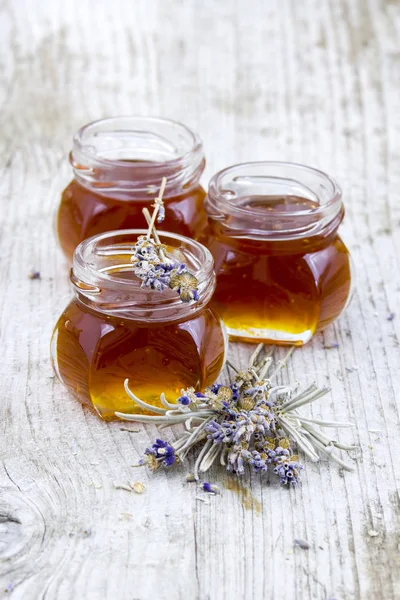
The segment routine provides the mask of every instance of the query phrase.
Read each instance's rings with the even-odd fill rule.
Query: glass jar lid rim
[[[116,238],[128,237],[132,237],[132,247],[139,236],[147,235],[147,229],[126,229],[120,230],[110,231],[92,236],[86,239],[79,244],[75,250],[73,260],[72,273],[78,270],[80,275],[85,274],[86,282],[90,285],[90,280],[112,283],[116,285],[130,286],[134,283],[136,287],[140,287],[142,281],[129,280],[110,274],[95,267],[88,260],[91,254],[95,250],[96,245],[109,239],[114,239],[114,244],[109,244],[117,246]],[[197,241],[179,234],[169,232],[159,231],[158,233],[162,243],[171,240],[178,240],[187,246],[189,251],[193,250],[201,253],[201,267],[193,273],[199,280],[206,277],[210,272],[213,273],[214,262],[213,258],[209,250]]]
[[[105,158],[97,154],[93,155],[96,161],[106,166],[118,166],[118,168],[131,169],[135,167],[139,167],[145,164],[147,169],[157,169],[166,164],[173,166],[190,159],[191,156],[202,149],[202,141],[198,134],[188,127],[179,121],[167,118],[151,116],[131,115],[119,115],[117,116],[107,117],[89,122],[81,127],[75,134],[73,138],[73,142],[76,149],[84,154],[88,151],[83,141],[83,136],[94,127],[106,124],[117,123],[121,121],[126,120],[139,123],[140,122],[158,125],[163,124],[178,127],[188,135],[192,141],[192,145],[190,149],[176,157],[163,161],[136,161],[132,163],[122,160]],[[145,131],[144,126],[141,130]]]
[[[329,183],[331,187],[330,196],[329,200],[315,207],[309,208],[306,210],[296,211],[296,215],[300,217],[312,214],[315,215],[325,213],[327,209],[339,203],[341,204],[342,191],[336,180],[320,169],[299,163],[284,161],[251,161],[253,162],[239,163],[225,168],[215,174],[211,179],[209,185],[208,195],[212,197],[221,199],[237,213],[249,216],[249,215],[260,216],[260,212],[252,207],[239,205],[228,196],[220,187],[221,180],[225,175],[249,168],[259,168],[266,167],[275,168],[285,168],[293,169],[294,173],[302,171],[317,175]],[[284,217],[289,214],[284,211],[274,211],[274,217]],[[257,177],[262,178],[267,176],[270,180],[275,175],[263,175],[261,172],[260,175],[252,175],[253,178]],[[297,181],[293,176],[293,183]],[[288,176],[283,178],[291,180]]]

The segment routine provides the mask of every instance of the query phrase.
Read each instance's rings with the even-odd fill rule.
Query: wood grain
[[[0,3],[0,187],[1,209],[0,266],[1,429],[0,508],[0,596],[18,599],[184,599],[389,600],[400,597],[399,405],[396,398],[400,381],[399,326],[400,186],[400,3],[395,0],[247,0],[225,1],[163,0],[110,1],[4,0]],[[67,268],[56,245],[52,222],[60,191],[70,176],[67,156],[73,132],[87,121],[111,114],[160,114],[184,121],[202,134],[208,162],[204,182],[219,168],[244,160],[283,159],[314,165],[334,175],[343,186],[347,215],[342,232],[352,250],[357,277],[353,302],[341,320],[296,353],[281,378],[315,379],[332,387],[332,394],[311,409],[314,415],[355,421],[354,431],[341,434],[341,440],[355,440],[361,447],[354,474],[342,474],[333,464],[307,464],[302,488],[290,492],[255,476],[244,478],[238,487],[218,468],[209,475],[223,490],[220,496],[205,498],[196,486],[185,482],[185,470],[153,475],[131,467],[157,430],[151,427],[129,434],[118,423],[104,424],[70,398],[53,377],[49,361],[49,340],[53,324],[68,300]],[[231,360],[243,366],[251,350],[247,345],[230,345]],[[141,496],[115,487],[133,481],[142,481],[147,488]],[[309,541],[309,550],[294,546],[295,537]],[[31,269],[40,270],[41,280],[29,280]],[[339,348],[325,349],[334,342]]]

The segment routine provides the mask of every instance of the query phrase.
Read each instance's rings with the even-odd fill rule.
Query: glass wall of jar
[[[344,215],[340,189],[333,179],[318,170],[297,164],[273,162],[260,162],[235,165],[220,172],[212,178],[205,204],[209,219],[208,229],[201,240],[213,253],[217,278],[217,285],[212,304],[224,321],[231,339],[301,345],[309,341],[313,334],[335,320],[345,307],[350,296],[351,282],[351,265],[349,253],[337,231]]]
[[[134,274],[131,261],[132,248],[139,235],[145,235],[144,229],[99,234],[81,243],[75,251],[71,273],[74,297],[62,314],[55,327],[51,344],[51,353],[54,369],[59,379],[77,399],[95,409],[103,419],[112,419],[115,412],[139,412],[124,390],[124,379],[129,379],[129,387],[140,399],[160,407],[160,393],[165,392],[167,400],[172,402],[180,396],[182,388],[194,387],[197,392],[214,383],[223,365],[226,345],[226,333],[221,320],[208,305],[215,288],[215,276],[212,256],[208,250],[197,242],[175,234],[158,232],[169,256],[186,265],[198,280],[199,301],[182,302],[178,294],[168,288],[162,292],[141,287],[141,281]]]
[[[144,227],[142,209],[150,206],[159,188],[162,177],[168,178],[164,196],[165,220],[159,228],[190,237],[196,238],[207,221],[203,205],[205,193],[199,182],[205,163],[202,144],[198,136],[185,126],[177,122],[165,119],[146,117],[114,117],[93,122],[80,129],[74,137],[70,161],[75,177],[63,192],[56,220],[57,231],[59,242],[67,258],[71,260],[75,248],[83,240],[96,234],[108,231]]]

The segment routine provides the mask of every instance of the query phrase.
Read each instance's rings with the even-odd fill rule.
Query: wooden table
[[[44,1],[4,0],[0,3],[1,125],[0,131],[1,257],[1,379],[0,597],[26,600],[85,599],[160,600],[164,599],[389,600],[400,597],[399,492],[400,461],[398,389],[399,385],[400,125],[400,3],[395,0],[219,0]],[[208,163],[203,184],[220,168],[240,161],[270,159],[297,161],[319,167],[336,177],[342,185],[347,212],[342,232],[352,250],[357,275],[354,300],[344,316],[295,355],[281,378],[328,383],[333,392],[311,408],[314,415],[355,422],[354,430],[340,433],[341,440],[355,441],[361,448],[353,473],[343,473],[332,463],[307,464],[301,488],[289,490],[255,476],[245,477],[236,486],[223,470],[213,469],[208,478],[219,485],[223,494],[212,498],[185,481],[186,468],[154,475],[131,467],[156,433],[155,427],[140,428],[138,434],[121,431],[121,423],[103,423],[72,399],[54,378],[49,361],[49,340],[53,325],[70,297],[67,268],[56,245],[53,220],[60,192],[71,176],[67,158],[73,132],[90,120],[117,114],[161,115],[181,120],[202,134]],[[230,360],[244,366],[251,349],[247,345],[230,345]],[[138,480],[147,488],[141,496],[117,487]],[[309,550],[294,545],[294,538],[308,541]],[[40,271],[41,279],[30,280],[31,270]]]

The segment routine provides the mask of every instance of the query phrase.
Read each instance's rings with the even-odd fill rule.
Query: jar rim
[[[282,161],[255,161],[232,165],[216,173],[210,180],[206,204],[207,211],[210,217],[221,222],[230,217],[242,220],[242,224],[246,223],[250,236],[285,239],[317,234],[334,221],[338,220],[337,227],[343,217],[342,191],[335,179],[319,169],[299,163]],[[309,200],[316,200],[315,205],[292,212],[277,210],[268,213],[248,204],[240,204],[241,200],[253,197],[257,196],[295,196]],[[271,193],[270,189],[275,186],[281,193]],[[283,194],[279,188],[286,189]]]
[[[84,136],[93,129],[106,125],[116,125],[122,121],[129,121],[133,126],[135,123],[162,125],[170,125],[179,129],[189,137],[192,141],[191,147],[177,156],[168,160],[148,163],[146,161],[138,161],[134,163],[130,163],[125,160],[111,159],[90,153],[90,157],[107,166],[114,165],[121,168],[130,169],[134,166],[138,166],[146,162],[146,167],[151,168],[159,168],[161,165],[178,163],[183,160],[202,147],[202,142],[198,134],[182,123],[176,120],[159,117],[134,115],[119,115],[91,121],[80,128],[73,137],[73,143],[80,152],[85,153]],[[140,129],[145,130],[142,126]]]
[[[76,180],[83,186],[93,190],[98,194],[106,196],[118,192],[121,199],[126,195],[127,199],[155,194],[163,177],[167,178],[166,196],[175,195],[191,189],[197,185],[205,166],[205,162],[201,138],[187,126],[175,120],[149,116],[131,116],[115,116],[93,121],[80,128],[73,138],[73,148],[70,154],[70,161]]]
[[[111,273],[102,266],[102,257],[116,256],[129,253],[139,236],[148,234],[146,229],[130,229],[126,230],[111,231],[95,235],[81,242],[75,249],[70,277],[75,292],[79,298],[96,310],[110,314],[116,314],[140,320],[149,319],[156,321],[179,319],[197,312],[208,303],[215,288],[214,260],[210,251],[197,241],[178,234],[162,231],[158,231],[161,243],[175,242],[174,247],[180,250],[184,248],[186,258],[193,261],[189,268],[198,281],[199,300],[183,303],[177,293],[170,290],[163,292],[141,287],[142,281],[138,278],[124,278],[118,275],[122,269],[117,269],[116,273]],[[118,264],[114,267],[130,267],[130,263]]]
[[[296,214],[310,214],[311,211],[314,214],[320,212],[329,205],[336,202],[342,195],[342,191],[335,179],[320,169],[299,163],[287,161],[252,161],[244,163],[239,163],[225,168],[216,173],[210,180],[210,184],[209,193],[218,190],[218,185],[223,176],[234,171],[245,169],[249,167],[288,167],[298,171],[302,170],[320,176],[332,185],[332,190],[331,199],[318,207],[310,210],[296,211]],[[254,212],[258,217],[260,212],[254,211],[248,207],[240,207],[230,202],[229,197],[226,201],[245,213]],[[284,215],[288,213],[283,211],[274,211],[274,215]]]

